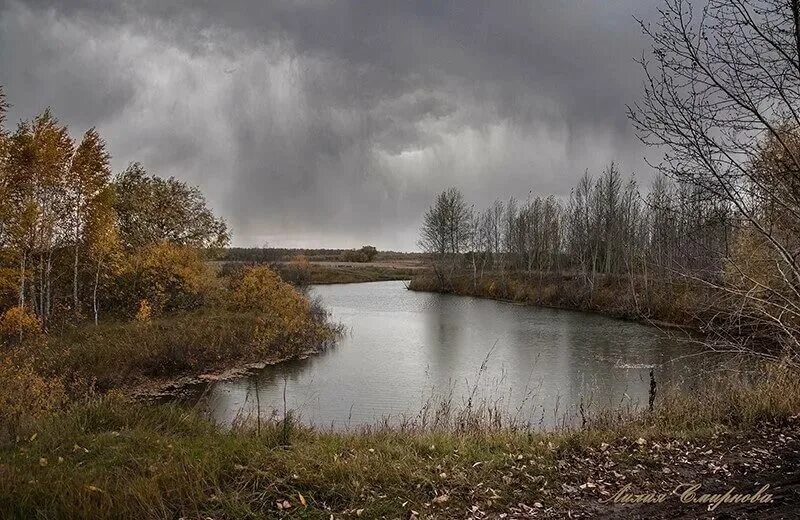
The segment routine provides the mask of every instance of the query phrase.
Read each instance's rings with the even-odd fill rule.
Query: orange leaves
[[[304,255],[296,255],[292,261],[294,267],[301,269],[308,270],[310,267],[310,263],[308,257]]]

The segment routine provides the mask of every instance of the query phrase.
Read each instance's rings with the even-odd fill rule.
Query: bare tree
[[[451,188],[440,193],[433,204],[426,213],[424,217],[419,244],[424,251],[435,255],[440,264],[449,263],[450,277],[457,266],[459,254],[469,248],[471,240],[472,224],[472,210],[466,203],[461,192],[455,188]],[[441,282],[442,274],[437,270]]]
[[[646,76],[643,99],[628,111],[643,143],[666,148],[666,152],[657,167],[662,173],[697,187],[703,196],[727,203],[739,221],[739,254],[731,254],[727,264],[727,275],[721,282],[702,280],[740,299],[734,318],[772,328],[775,337],[796,354],[800,343],[797,325],[800,319],[800,243],[794,230],[800,220],[800,135],[800,0],[709,0],[698,10],[685,0],[664,0],[656,25],[640,24],[652,43],[652,55],[641,60]],[[769,266],[770,277],[749,271],[744,249],[764,255],[762,267]],[[768,162],[777,168],[762,168]]]

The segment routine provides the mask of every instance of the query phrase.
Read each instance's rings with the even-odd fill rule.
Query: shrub
[[[279,337],[287,347],[306,344],[316,341],[322,341],[329,337],[331,329],[319,320],[315,319],[316,314],[312,313],[309,300],[289,284],[283,281],[277,273],[264,266],[247,268],[238,286],[233,290],[232,301],[233,309],[240,312],[255,311],[259,314],[262,327],[257,336],[257,343],[263,345],[274,344]]]
[[[126,313],[129,317],[137,309],[130,309],[131,303],[147,300],[153,314],[177,310],[185,310],[197,308],[202,305],[207,285],[212,278],[200,252],[195,248],[180,246],[165,241],[143,248],[135,253],[128,264],[114,282],[113,299],[109,306],[118,309],[128,309]]]
[[[267,267],[262,266],[248,269],[233,294],[233,303],[236,310],[243,311],[257,310],[272,324],[277,325],[282,324],[287,326],[287,331],[293,331],[309,317],[309,305],[307,299],[290,285],[282,280],[279,275]]]
[[[0,336],[5,344],[12,344],[29,338],[38,335],[41,331],[41,325],[37,317],[17,305],[7,310],[0,318]]]
[[[377,249],[373,246],[366,245],[358,250],[346,250],[342,253],[341,258],[342,261],[363,263],[370,262],[374,259],[377,254]]]
[[[311,265],[309,259],[303,255],[296,255],[284,270],[287,281],[296,286],[301,288],[305,288],[311,280]]]
[[[151,318],[152,314],[152,310],[146,298],[139,302],[139,307],[135,317],[135,320],[139,322],[149,322]]]
[[[26,418],[35,419],[57,410],[64,406],[67,400],[64,386],[61,380],[56,378],[45,378],[38,374],[28,362],[8,356],[0,359],[0,434],[11,434],[21,421]]]

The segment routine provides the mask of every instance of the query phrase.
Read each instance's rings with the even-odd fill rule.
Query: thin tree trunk
[[[26,267],[27,251],[23,250],[21,255],[20,262],[20,271],[19,294],[19,303],[20,311],[24,313],[25,305],[25,283]],[[19,341],[22,342],[23,334],[22,321],[20,321],[19,334]]]
[[[79,254],[79,248],[77,240],[77,232],[76,235],[76,241],[74,251],[73,276],[73,309],[75,317],[78,318],[80,315],[79,309],[78,290],[78,276]]]
[[[20,260],[20,268],[19,291],[19,305],[21,310],[24,310],[25,306],[25,286],[26,268],[27,252],[23,250]]]
[[[40,251],[39,258],[39,290],[38,313],[43,322],[44,320],[44,305],[45,283],[45,273],[44,260],[44,256]]]
[[[74,248],[73,277],[73,311],[76,319],[80,318],[79,285],[79,279],[78,275],[79,265],[79,254],[80,232],[81,210],[80,212],[81,202],[81,195],[79,189],[78,198],[76,204],[75,220],[74,239],[75,243]]]
[[[93,300],[94,322],[96,326],[98,323],[98,312],[97,295],[99,280],[99,274],[102,262],[98,261],[96,270],[95,274],[95,278],[93,292]]]
[[[473,286],[473,291],[477,293],[477,266],[475,257],[475,253],[473,250],[472,254]]]
[[[45,316],[49,319],[51,307],[51,284],[52,262],[52,249],[49,250],[47,259],[46,270],[46,295],[45,312]]]

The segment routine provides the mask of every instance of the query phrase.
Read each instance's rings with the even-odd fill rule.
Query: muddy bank
[[[268,366],[274,365],[296,359],[304,359],[322,352],[330,346],[326,345],[307,349],[302,352],[277,356],[256,362],[235,363],[213,369],[197,374],[187,374],[176,377],[145,381],[122,389],[123,393],[138,401],[158,401],[174,397],[178,397],[192,387],[215,381],[221,381],[240,378],[256,373]]]

